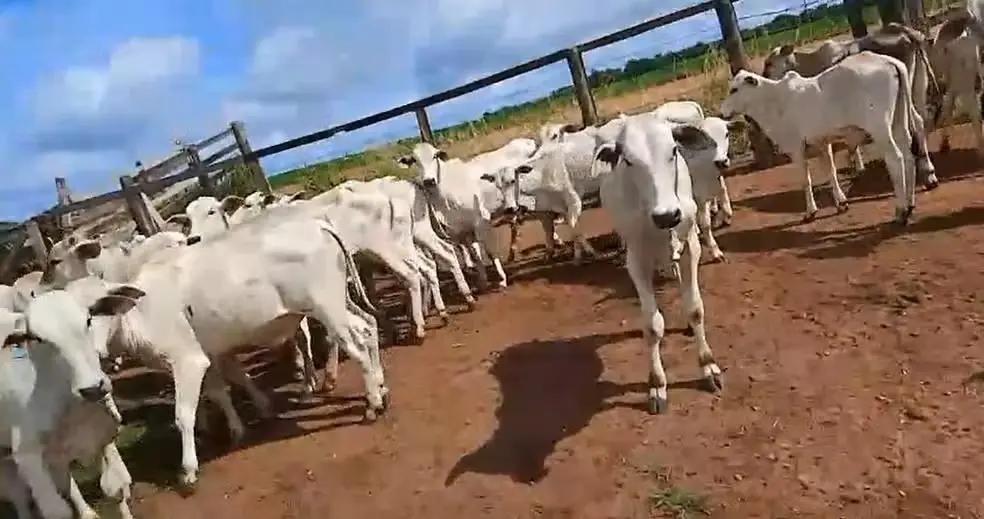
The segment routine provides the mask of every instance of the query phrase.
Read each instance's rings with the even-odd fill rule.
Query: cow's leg
[[[486,259],[490,259],[500,279],[499,284],[500,288],[507,288],[507,277],[497,252],[497,243],[490,222],[486,219],[480,219],[475,225],[475,233],[477,241],[481,244],[478,251],[481,254],[480,261],[483,265]]]
[[[362,257],[356,259],[357,271],[364,287],[367,297],[372,305],[379,309],[379,300],[374,273],[376,268],[373,262]],[[395,324],[389,319],[382,319],[381,325],[391,343],[396,343],[397,331]]]
[[[294,355],[295,373],[295,379],[303,382],[302,392],[304,396],[309,396],[315,391],[317,384],[316,375],[316,371],[314,367],[311,345],[311,338],[310,329],[307,317],[302,319],[298,328],[295,332],[292,343],[292,350]]]
[[[425,282],[423,285],[427,288],[429,292],[439,316],[445,325],[448,323],[449,315],[440,290],[440,285],[435,261],[424,251],[420,250],[414,244],[413,248],[416,253],[416,258],[420,261],[418,270]],[[427,301],[425,297],[425,313]]]
[[[834,158],[832,145],[828,144],[826,148],[826,160],[829,170],[830,180],[832,193],[836,206],[838,212],[842,212],[848,210],[848,205],[847,198],[842,189],[839,183],[836,164]]]
[[[434,256],[435,260],[444,264],[450,271],[459,290],[471,310],[475,305],[475,300],[465,278],[452,245],[446,243],[430,230],[422,230],[415,233],[415,238],[417,242],[424,250],[428,251]]]
[[[518,215],[514,214],[509,219],[510,234],[509,243],[509,250],[506,262],[511,263],[515,261],[518,250],[518,240],[519,230],[521,223]]]
[[[710,200],[703,200],[698,203],[698,210],[697,221],[701,236],[704,238],[711,252],[712,259],[717,262],[724,261],[725,258],[716,241],[713,234],[710,212]]]
[[[871,136],[883,151],[886,167],[893,185],[893,191],[895,198],[895,211],[893,220],[896,224],[905,225],[911,215],[912,209],[908,201],[906,185],[905,164],[905,157],[903,152],[899,147],[893,135],[889,133],[888,135]],[[903,133],[903,129],[898,129],[894,132],[898,135]]]
[[[665,332],[665,321],[658,307],[653,289],[653,276],[654,258],[651,249],[658,244],[644,242],[636,236],[626,238],[627,248],[626,267],[640,301],[643,338],[650,351],[650,360],[648,402],[650,414],[662,414],[668,410],[667,379],[661,357],[660,344]]]
[[[575,264],[579,264],[582,259],[582,253],[592,257],[596,257],[597,253],[583,234],[582,206],[582,202],[579,196],[572,192],[565,195],[565,204],[567,208],[567,212],[564,217],[571,229],[574,252],[574,260]]]
[[[903,141],[896,141],[897,146],[903,146],[905,152],[910,152],[914,155],[915,165],[914,174],[923,178],[924,187],[928,190],[935,189],[939,184],[935,169],[928,152],[927,133],[922,115],[914,109],[910,109],[911,126],[906,131],[909,138]],[[910,153],[905,153],[909,157]]]
[[[944,94],[940,110],[939,123],[938,127],[941,137],[940,152],[947,152],[951,150],[950,134],[952,129],[950,123],[955,107],[956,97],[953,92],[954,89],[952,85]]]
[[[719,189],[718,196],[713,200],[715,204],[719,206],[718,217],[718,227],[726,227],[730,225],[733,217],[733,209],[724,176],[722,174],[719,178],[720,189]]]
[[[272,404],[268,396],[261,390],[256,385],[239,359],[232,353],[227,353],[218,357],[218,364],[224,378],[245,390],[256,408],[260,417],[265,420],[273,418],[274,414]]]
[[[975,90],[971,89],[961,89],[957,95],[959,97],[958,102],[962,110],[968,114],[971,120],[972,129],[974,133],[977,147],[977,153],[984,156],[984,133],[982,133],[981,120],[981,111],[978,105],[979,99]]]
[[[538,213],[537,218],[543,231],[545,249],[544,254],[545,259],[550,260],[554,257],[557,245],[559,245],[559,237],[557,237],[556,226],[552,213]]]
[[[4,488],[3,493],[10,501],[14,508],[16,519],[34,519],[35,517],[31,509],[31,490],[18,473],[17,467],[11,459],[0,459],[0,488]]]
[[[79,519],[99,519],[99,516],[93,508],[86,501],[74,477],[72,477],[67,467],[64,471],[68,481],[68,486],[69,490],[68,494],[69,500],[76,512]]]
[[[309,294],[312,303],[311,316],[323,324],[333,338],[352,360],[358,363],[362,371],[368,405],[365,412],[366,420],[373,421],[384,408],[380,381],[382,373],[378,373],[364,340],[359,336],[365,334],[375,338],[375,329],[356,330],[351,321],[352,314],[348,311],[346,298],[329,292],[317,291]],[[376,328],[375,318],[369,317],[367,325]]]
[[[121,519],[134,519],[129,507],[129,502],[131,495],[132,478],[123,460],[115,443],[111,443],[104,448],[101,463],[101,471],[100,486],[105,496],[117,502],[118,513]]]
[[[701,370],[703,379],[709,390],[717,392],[723,388],[722,372],[715,360],[711,349],[707,342],[704,321],[704,307],[699,287],[698,274],[700,251],[699,239],[692,229],[688,234],[680,263],[680,286],[682,302],[688,319],[688,331],[693,334],[698,348],[698,363]]]
[[[46,519],[73,519],[72,509],[61,495],[49,471],[48,466],[41,453],[42,447],[34,434],[19,428],[11,428],[12,450],[11,458],[16,466],[19,476],[28,486],[42,516]]]
[[[175,395],[175,424],[181,436],[182,448],[182,473],[179,480],[186,490],[193,490],[197,482],[199,465],[195,443],[194,431],[196,412],[205,379],[210,366],[210,359],[200,350],[197,342],[187,341],[193,347],[179,357],[172,359]],[[193,333],[189,328],[185,334],[193,338]],[[227,390],[220,391],[228,398]]]
[[[803,221],[807,222],[815,220],[818,210],[813,191],[812,179],[810,173],[809,166],[804,144],[794,153],[792,158],[795,163],[799,164],[803,172],[804,192],[806,209],[804,214]]]
[[[854,146],[852,151],[850,152],[852,157],[853,167],[858,175],[865,169],[865,163],[862,154],[862,145],[859,144],[858,146]]]
[[[389,246],[381,247],[375,253],[400,280],[410,293],[410,307],[411,319],[414,325],[414,334],[416,339],[421,340],[426,337],[425,325],[422,308],[421,279],[414,260],[412,248],[409,252],[394,244]]]
[[[461,243],[457,245],[460,257],[463,258],[466,268],[474,269],[477,279],[478,291],[483,292],[488,290],[488,274],[485,266],[482,262],[481,257],[472,255],[472,248],[476,242],[470,242],[466,245]]]

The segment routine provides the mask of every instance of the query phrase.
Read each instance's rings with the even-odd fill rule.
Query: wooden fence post
[[[905,9],[904,13],[909,25],[922,31],[927,32],[928,27],[926,22],[925,7],[922,0],[904,0],[904,4]]]
[[[140,196],[141,192],[141,188],[132,175],[124,175],[119,177],[120,186],[123,190],[123,195],[130,214],[136,225],[137,230],[143,235],[148,237],[152,235],[156,232],[154,223],[146,206],[143,197]]]
[[[434,138],[428,115],[425,107],[421,107],[415,110],[415,114],[420,137],[423,141],[434,145]]]
[[[574,94],[580,109],[582,118],[582,122],[585,127],[594,125],[597,121],[597,109],[591,92],[586,73],[582,54],[579,48],[574,47],[567,50],[567,61],[571,76]]]
[[[903,12],[904,14],[903,4],[903,0],[878,0],[877,5],[882,26],[891,22],[904,23]]]
[[[35,257],[42,270],[48,266],[48,251],[43,234],[37,221],[33,218],[26,223],[27,238],[34,252]]]
[[[250,170],[258,189],[266,193],[271,193],[272,191],[269,181],[266,177],[258,159],[249,157],[252,153],[252,149],[247,137],[244,123],[241,121],[233,121],[230,126],[232,132],[240,152],[244,159],[244,163]]]
[[[188,155],[188,165],[191,170],[196,172],[199,185],[203,194],[207,196],[216,196],[216,189],[214,183],[209,175],[207,170],[203,167],[201,159],[197,148],[193,146],[188,146],[185,151]]]
[[[63,177],[57,177],[54,179],[55,183],[57,196],[57,206],[65,206],[72,203],[72,197],[65,178]],[[63,229],[67,229],[71,228],[71,215],[68,213],[63,213],[58,219],[58,225]]]
[[[729,61],[730,71],[732,76],[742,69],[750,69],[749,61],[744,49],[736,14],[731,0],[715,0],[714,6],[721,29],[722,36]],[[774,145],[764,134],[754,120],[747,118],[750,122],[748,133],[750,143],[756,164],[759,168],[769,168],[777,162]]]
[[[863,14],[864,0],[843,0],[843,7],[849,24],[851,28],[852,36],[856,38],[861,38],[868,35],[867,26],[864,20]]]

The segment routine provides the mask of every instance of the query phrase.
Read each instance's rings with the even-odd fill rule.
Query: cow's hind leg
[[[733,216],[733,209],[724,176],[718,177],[720,185],[718,195],[714,200],[715,204],[719,206],[719,211],[715,214],[717,221],[716,225],[719,227],[725,227],[730,226]]]
[[[803,185],[806,208],[803,219],[804,222],[809,222],[814,220],[818,211],[813,191],[813,184],[806,153],[805,144],[797,151],[792,158],[794,162],[800,165],[803,173]]]
[[[197,485],[199,465],[195,443],[194,430],[197,405],[199,401],[205,377],[210,365],[209,358],[200,350],[200,346],[195,342],[189,342],[196,347],[177,358],[173,359],[173,369],[175,396],[175,424],[181,436],[182,448],[182,473],[180,477],[180,483],[185,491],[192,491]],[[193,341],[193,333],[189,328],[184,335],[188,336]]]
[[[415,232],[415,238],[420,247],[432,254],[436,261],[443,263],[450,271],[459,290],[468,305],[469,309],[473,309],[475,305],[475,299],[465,278],[460,264],[456,256],[454,248],[452,245],[445,242],[431,231]]]
[[[830,180],[832,193],[838,212],[842,212],[848,210],[848,205],[847,198],[842,189],[839,183],[836,164],[834,160],[833,149],[831,145],[826,146],[826,157],[829,170]]]
[[[873,135],[873,139],[883,151],[886,167],[893,185],[893,192],[895,199],[895,208],[893,222],[900,225],[906,225],[911,215],[914,205],[910,203],[906,184],[905,155],[891,135],[877,137]],[[896,134],[903,134],[905,130],[898,130]]]
[[[713,232],[710,213],[710,200],[703,200],[698,203],[698,211],[697,220],[701,235],[703,237],[711,251],[712,259],[717,262],[724,261],[725,257],[714,237]]]
[[[499,284],[500,288],[507,288],[507,277],[496,249],[497,243],[491,226],[487,220],[482,219],[475,223],[475,234],[477,241],[481,245],[477,251],[480,254],[478,262],[484,264],[486,259],[490,259],[500,279]]]

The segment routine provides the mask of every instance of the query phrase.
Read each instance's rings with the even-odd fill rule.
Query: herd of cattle
[[[579,229],[583,199],[598,195],[624,247],[627,269],[640,300],[644,340],[650,348],[649,408],[654,414],[667,411],[667,380],[659,353],[665,325],[652,289],[656,270],[677,278],[704,382],[714,391],[722,388],[722,373],[706,340],[698,271],[702,241],[715,261],[724,259],[711,228],[729,223],[733,213],[722,173],[729,165],[729,137],[746,124],[730,117],[744,113],[784,152],[803,167],[806,220],[817,213],[806,157],[824,148],[838,211],[848,206],[837,179],[831,143],[845,142],[862,169],[859,147],[867,137],[883,155],[895,189],[894,222],[905,225],[914,210],[916,176],[930,189],[938,184],[926,144],[926,133],[948,121],[956,98],[971,115],[980,150],[984,149],[977,89],[980,81],[978,26],[973,8],[943,25],[932,40],[914,29],[892,23],[874,35],[848,42],[828,41],[811,53],[780,46],[768,58],[762,75],[743,70],[733,77],[717,118],[709,116],[693,101],[668,102],[651,112],[620,116],[596,128],[545,124],[538,139],[516,139],[499,149],[464,161],[428,143],[419,143],[397,163],[416,172],[409,181],[392,177],[347,182],[312,198],[255,194],[245,197],[199,197],[167,222],[181,228],[117,243],[71,235],[51,247],[48,265],[0,289],[0,449],[0,498],[12,501],[20,518],[96,517],[70,474],[71,461],[100,459],[102,490],[128,519],[131,478],[113,440],[122,422],[106,372],[122,354],[173,375],[175,422],[181,438],[181,484],[195,486],[199,469],[194,433],[202,394],[223,412],[234,440],[244,435],[244,426],[229,396],[229,382],[243,388],[264,418],[274,414],[268,395],[253,382],[237,355],[245,348],[283,344],[290,347],[305,393],[318,390],[308,320],[316,320],[328,341],[327,363],[320,389],[331,390],[338,373],[338,347],[361,369],[366,393],[365,419],[373,421],[387,408],[389,393],[379,352],[380,332],[393,333],[393,326],[379,310],[371,270],[380,266],[394,274],[408,292],[411,329],[416,340],[425,337],[424,319],[432,305],[444,320],[449,318],[438,281],[438,268],[447,270],[470,309],[476,302],[463,270],[475,269],[478,290],[488,289],[487,264],[491,263],[503,289],[508,283],[493,235],[493,214],[512,220],[510,259],[515,255],[516,229],[521,216],[532,215],[542,224],[548,256],[560,242],[554,224],[562,222],[571,229],[575,261],[596,254]]]

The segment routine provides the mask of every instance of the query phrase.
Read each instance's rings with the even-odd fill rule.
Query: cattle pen
[[[931,195],[920,193],[916,221],[906,234],[889,233],[878,226],[890,205],[882,167],[850,180],[851,212],[797,226],[803,196],[794,167],[752,168],[750,156],[728,178],[736,206],[735,225],[718,236],[730,263],[700,267],[709,334],[727,376],[727,391],[719,399],[694,391],[692,342],[684,337],[676,287],[660,286],[657,296],[667,312],[666,362],[675,410],[663,418],[644,413],[644,364],[633,289],[615,254],[578,267],[565,260],[550,265],[535,256],[535,240],[523,239],[524,257],[510,268],[511,288],[482,296],[478,312],[459,314],[418,348],[398,343],[384,353],[395,403],[388,416],[373,426],[357,426],[359,375],[346,364],[336,393],[301,403],[296,386],[264,350],[248,356],[250,371],[262,385],[276,388],[277,421],[254,423],[244,445],[227,446],[221,430],[204,438],[202,483],[193,497],[179,497],[168,477],[177,465],[176,437],[169,428],[168,386],[140,369],[124,373],[115,383],[128,424],[118,441],[135,480],[134,509],[140,518],[177,517],[361,517],[411,519],[438,516],[590,519],[860,517],[907,519],[980,516],[984,511],[984,481],[979,474],[983,414],[980,409],[980,295],[984,280],[979,264],[984,214],[977,199],[981,169],[962,127],[952,153],[934,155],[944,184]],[[49,228],[73,229],[91,221],[86,209],[115,202],[138,229],[157,232],[150,205],[159,202],[164,185],[196,184],[193,194],[214,192],[235,167],[252,189],[271,190],[258,160],[280,152],[383,120],[354,125],[393,110],[253,151],[239,124],[193,145],[179,144],[176,155],[121,182],[121,189],[86,207],[64,195],[58,209],[21,227],[33,237],[26,247],[43,259]],[[601,211],[585,212],[587,236],[604,251],[612,225]],[[440,130],[431,131],[425,105],[411,105],[399,114],[416,116],[421,140],[440,141]],[[589,90],[589,103],[571,105],[582,122],[605,119]],[[676,95],[671,85],[651,87],[660,100]],[[577,62],[566,49],[554,63]],[[453,313],[465,305],[449,298]]]
[[[0,263],[0,281],[11,282],[25,262],[44,266],[48,241],[80,228],[86,234],[96,234],[108,228],[119,228],[121,214],[130,215],[136,231],[146,235],[160,231],[160,222],[153,218],[157,212],[153,205],[164,205],[166,214],[181,205],[146,199],[150,194],[166,200],[186,201],[192,194],[214,194],[217,180],[233,170],[255,189],[271,192],[271,185],[260,163],[262,158],[325,140],[342,133],[351,132],[411,113],[415,115],[420,139],[430,142],[436,141],[426,108],[451,100],[559,62],[566,62],[581,124],[589,125],[599,123],[599,114],[584,62],[584,54],[710,11],[714,12],[720,28],[721,43],[731,72],[751,66],[733,3],[741,0],[707,0],[700,3],[654,17],[631,26],[537,58],[445,91],[403,105],[258,149],[252,149],[243,122],[233,121],[226,130],[192,144],[176,143],[179,151],[146,169],[139,164],[135,174],[120,176],[120,190],[73,201],[62,178],[55,178],[58,205],[4,232],[11,246]],[[924,9],[923,2],[900,0],[846,0],[844,4],[852,33],[862,35],[866,30],[862,9],[876,3],[882,18],[891,21],[912,21],[917,24],[930,25],[944,15],[952,0],[933,1],[930,9]],[[749,139],[756,167],[765,167],[779,163],[772,146],[752,125]],[[844,29],[839,25],[818,34],[803,35],[806,40],[832,35]],[[230,138],[234,141],[202,157],[200,153]],[[81,225],[94,220],[107,224],[101,227]],[[802,9],[824,2],[803,2]],[[197,187],[187,185],[190,179],[197,179]],[[183,195],[175,199],[175,191]],[[179,166],[181,171],[171,174]]]

